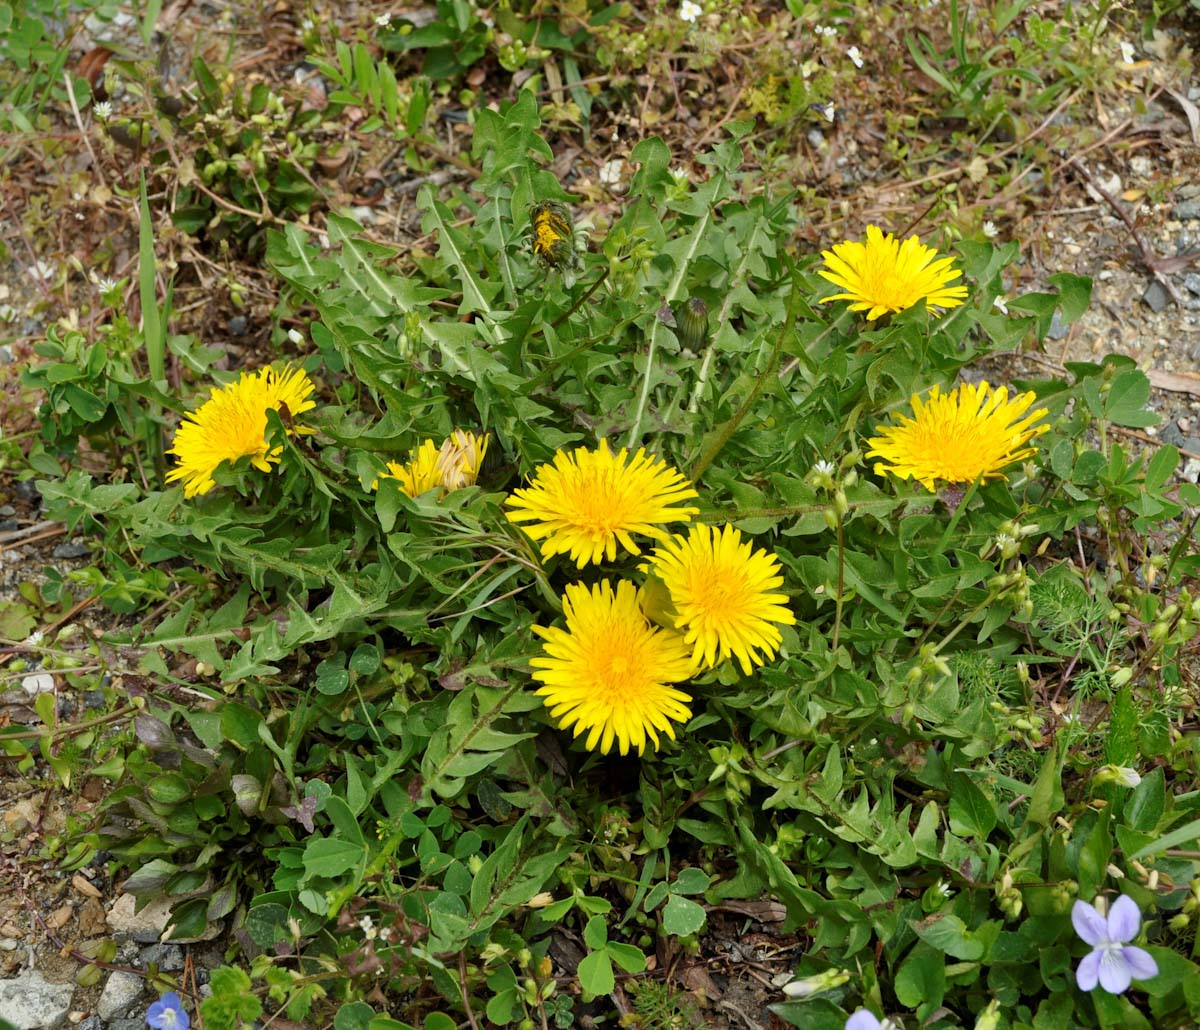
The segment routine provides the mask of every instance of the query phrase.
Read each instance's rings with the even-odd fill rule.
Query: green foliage
[[[291,225],[267,235],[265,259],[287,287],[289,309],[310,313],[313,351],[303,360],[322,396],[297,435],[273,412],[267,434],[281,449],[279,468],[263,474],[243,459],[217,473],[218,489],[189,501],[148,478],[112,483],[48,459],[71,454],[77,436],[115,441],[147,460],[158,423],[141,402],[181,407],[137,366],[130,333],[114,348],[54,330],[28,380],[48,395],[41,488],[50,517],[97,534],[129,603],[167,607],[112,641],[131,651],[148,694],[122,747],[97,771],[114,785],[85,841],[133,869],[126,890],[174,899],[177,937],[228,919],[251,970],[229,968],[202,1009],[206,1025],[232,1028],[261,1016],[263,995],[301,1022],[319,1002],[338,1003],[335,1027],[403,1027],[376,1006],[434,1028],[469,1010],[500,1024],[573,1019],[548,954],[555,929],[584,942],[577,987],[593,1003],[645,968],[652,932],[686,949],[708,930],[708,905],[770,895],[784,906],[782,932],[808,935],[799,975],[853,969],[851,984],[776,1008],[794,1026],[839,1026],[862,1000],[934,1027],[968,1026],[994,997],[1015,1027],[1142,1025],[1122,1020],[1195,1018],[1195,853],[1172,854],[1196,834],[1198,753],[1179,732],[1189,706],[1187,658],[1200,610],[1185,581],[1200,565],[1184,521],[1200,492],[1171,480],[1178,453],[1133,454],[1110,428],[1148,425],[1146,376],[1122,358],[1069,366],[1069,379],[1023,384],[1049,412],[1036,456],[996,479],[937,494],[873,471],[864,454],[878,425],[991,352],[1043,340],[1055,311],[1068,323],[1086,308],[1091,283],[1075,275],[994,308],[1018,245],[962,242],[951,253],[971,290],[968,302],[939,314],[921,304],[871,323],[835,304],[810,252],[793,247],[794,199],[746,189],[747,122],[698,159],[703,176],[678,176],[662,139],[642,140],[627,201],[560,272],[537,262],[528,242],[530,210],[541,201],[579,207],[554,176],[533,92],[475,115],[473,188],[417,196],[435,252],[411,254],[367,238],[348,215],[329,216],[327,249]],[[538,552],[502,515],[504,494],[556,451],[601,439],[652,449],[694,478],[710,521],[729,521],[779,557],[797,626],[785,629],[780,657],[747,677],[730,663],[694,678],[694,718],[644,761],[594,755],[556,729],[529,683],[529,662],[578,570]],[[1120,889],[1139,902],[1162,974],[1125,998],[1080,993],[1071,968],[1087,950],[1071,931],[1070,903]],[[379,473],[425,439],[441,440],[458,426],[490,433],[493,460],[474,487],[411,498]],[[641,983],[645,1025],[672,1025],[671,1002]],[[380,124],[402,121],[385,73],[375,68]],[[677,312],[698,299],[709,312],[705,331],[679,330]],[[1100,774],[1118,763],[1143,773],[1131,790]],[[1101,542],[1105,563],[1074,563],[1084,537]],[[197,570],[173,593],[147,572]],[[257,104],[214,83],[205,103]],[[344,79],[371,86],[352,49]],[[55,713],[39,710],[52,744]]]

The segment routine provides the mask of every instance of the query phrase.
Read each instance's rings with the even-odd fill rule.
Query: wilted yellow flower
[[[740,531],[729,525],[718,531],[703,523],[691,526],[686,537],[675,535],[656,549],[648,563],[668,592],[671,606],[666,613],[691,649],[694,669],[706,669],[729,657],[735,657],[746,675],[775,654],[783,640],[776,624],[793,625],[796,618],[786,606],[787,595],[776,591],[784,584],[777,557],[742,540]]]
[[[952,267],[953,258],[938,258],[936,249],[921,244],[916,235],[899,242],[890,233],[885,236],[879,227],[867,226],[866,242],[846,241],[822,253],[826,266],[819,274],[845,291],[821,299],[822,303],[848,299],[851,311],[867,311],[867,320],[875,320],[885,313],[902,311],[924,299],[930,308],[949,308],[961,304],[968,294],[964,285],[948,286],[962,274]]]
[[[531,243],[534,254],[548,267],[562,268],[574,263],[577,257],[575,246],[574,231],[569,214],[562,204],[552,201],[543,201],[533,206],[530,212],[530,225]]]
[[[562,604],[567,628],[534,626],[534,630],[544,639],[542,655],[531,660],[534,678],[543,684],[537,691],[552,715],[564,728],[573,727],[576,738],[586,733],[585,747],[607,754],[615,741],[622,756],[632,748],[642,755],[648,741],[656,750],[660,732],[674,740],[673,721],[688,720],[690,696],[668,685],[687,679],[692,667],[688,649],[679,633],[650,626],[643,612],[637,588],[628,581],[618,581],[615,592],[609,579],[590,588],[584,584],[568,585]]]
[[[443,443],[438,455],[438,467],[443,488],[450,491],[474,485],[486,454],[489,438],[487,434],[475,434],[456,428]]]
[[[1033,455],[1037,450],[1027,444],[1050,427],[1034,425],[1049,412],[1044,407],[1025,415],[1037,398],[1029,391],[1010,399],[1006,386],[993,390],[986,381],[977,385],[961,384],[944,396],[936,384],[924,403],[918,394],[911,397],[914,417],[899,415],[899,425],[877,427],[878,436],[870,439],[867,456],[882,459],[874,464],[876,474],[890,473],[901,478],[913,478],[932,491],[937,480],[953,483],[970,483],[978,479],[1004,478],[1001,469]]]
[[[233,463],[246,456],[257,469],[267,471],[280,460],[282,446],[267,451],[267,411],[277,410],[290,432],[310,434],[314,430],[292,425],[292,419],[316,406],[311,397],[315,387],[302,369],[285,368],[281,373],[267,367],[252,373],[244,371],[236,382],[212,389],[209,399],[194,411],[187,414],[177,430],[172,448],[167,452],[176,456],[178,465],[165,476],[169,482],[183,480],[185,498],[205,494],[215,486],[214,473],[223,462]]]
[[[662,541],[667,535],[661,524],[689,520],[700,509],[675,505],[698,494],[678,471],[640,449],[630,458],[623,447],[614,457],[604,439],[597,450],[578,448],[572,452],[557,451],[552,463],[537,467],[529,487],[515,490],[505,503],[516,510],[505,513],[513,523],[525,523],[525,532],[540,544],[543,559],[566,552],[580,568],[591,562],[616,559],[618,541],[629,553],[641,553],[631,534],[639,533]]]
[[[474,485],[488,445],[488,435],[471,433],[457,428],[438,448],[432,439],[427,439],[418,447],[410,450],[408,463],[388,462],[387,471],[380,476],[398,480],[402,491],[414,498],[434,488],[440,488],[443,493]],[[372,485],[372,489],[377,489],[377,479]]]

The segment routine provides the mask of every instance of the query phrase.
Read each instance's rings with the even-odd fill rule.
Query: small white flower
[[[816,35],[825,37],[826,38],[832,38],[836,36],[838,31],[836,27],[831,26],[817,25],[814,31]]]
[[[1001,313],[1006,315],[1008,314],[1007,301],[1006,295],[1002,294],[993,299],[993,306]]]
[[[367,940],[371,940],[375,939],[378,933],[374,926],[372,918],[367,914],[360,919],[358,924]]]
[[[676,186],[681,188],[687,186],[690,182],[690,175],[686,170],[682,169],[672,168],[670,174]]]
[[[388,926],[383,926],[378,931],[378,936],[381,941],[388,942],[392,939],[393,932],[392,928]]]
[[[1124,41],[1118,43],[1122,58],[1124,64],[1130,65],[1134,63],[1135,53],[1134,45]]]
[[[23,646],[32,647],[36,647],[40,646],[44,638],[43,630],[37,630],[23,641]]]
[[[836,470],[836,466],[831,462],[827,460],[819,460],[813,467],[813,472],[818,475],[823,476],[832,476]]]
[[[47,282],[51,281],[57,274],[57,270],[54,264],[39,259],[32,264],[28,269],[28,273],[31,278],[38,281]]]
[[[119,281],[109,277],[102,277],[96,281],[96,286],[98,293],[102,296],[106,296],[116,291],[119,285]]]
[[[385,13],[376,17],[374,21],[376,26],[382,28],[386,28],[390,27],[391,17],[390,13]]]
[[[315,28],[315,24],[313,19],[305,17],[302,21],[300,26],[302,33],[307,34]]]
[[[93,114],[95,118],[103,122],[109,119],[112,114],[112,107],[110,102],[106,101],[101,101],[93,104]]]
[[[953,891],[949,884],[939,878],[935,886],[936,891],[943,897],[947,899],[951,898],[953,894]]]
[[[301,345],[304,341],[304,337],[300,332],[293,328],[288,330],[287,337],[294,345]]]
[[[683,0],[679,9],[679,16],[683,21],[694,24],[703,13],[703,8],[693,0]]]
[[[984,236],[989,239],[994,239],[998,234],[998,230],[994,222],[990,220],[988,220],[983,223],[982,230]]]
[[[861,52],[857,46],[851,46],[846,52],[849,58],[856,68],[861,69],[864,63]]]

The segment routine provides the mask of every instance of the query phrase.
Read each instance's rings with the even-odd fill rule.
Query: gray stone
[[[134,974],[120,971],[111,973],[105,985],[96,1007],[96,1014],[105,1022],[125,1014],[128,1009],[138,1001],[144,990],[144,979]]]
[[[228,328],[231,335],[238,336],[244,335],[247,329],[247,317],[240,315],[236,315],[231,317],[228,324]]]
[[[149,944],[158,942],[169,921],[171,902],[167,899],[155,899],[145,906],[139,911],[135,911],[137,900],[132,894],[124,893],[115,900],[107,916],[108,926],[116,933],[126,935],[138,943]]]
[[[91,551],[87,544],[79,540],[73,540],[57,545],[52,552],[52,557],[60,559],[72,559],[85,557],[89,555]]]
[[[1193,483],[1200,482],[1200,459],[1189,459],[1185,464],[1181,472],[1182,477],[1186,480]]]
[[[1066,337],[1069,331],[1070,326],[1062,321],[1059,311],[1055,311],[1052,316],[1051,323],[1047,331],[1048,338],[1052,340],[1060,340]]]
[[[107,1030],[146,1030],[147,1025],[144,1018],[139,1017],[137,1018],[130,1018],[113,1020],[107,1023]]]
[[[1194,294],[1200,295],[1200,274],[1194,273],[1188,273],[1183,280],[1183,286]]]
[[[1167,306],[1169,298],[1167,292],[1160,282],[1154,280],[1149,283],[1141,299],[1154,313],[1161,313]]]
[[[13,357],[11,349],[8,345],[0,346],[0,365],[8,365],[13,361]]]
[[[54,984],[47,982],[38,970],[30,970],[13,979],[0,981],[0,1020],[5,1020],[18,1030],[53,1030],[63,1025],[68,1013],[74,989],[72,984]]]
[[[139,954],[139,965],[147,966],[151,963],[155,963],[161,971],[169,972],[182,970],[184,965],[184,957],[183,950],[180,946],[171,944],[154,944],[141,950]]]
[[[1193,220],[1200,219],[1200,198],[1184,201],[1175,205],[1172,210],[1172,217],[1179,220]]]
[[[87,1017],[74,1026],[74,1030],[105,1030],[104,1022],[96,1015],[94,1014]]]

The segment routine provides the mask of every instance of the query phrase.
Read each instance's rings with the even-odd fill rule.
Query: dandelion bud
[[[709,332],[708,309],[703,300],[697,297],[691,297],[682,305],[677,317],[677,335],[682,345],[694,351],[700,351],[707,341]]]

